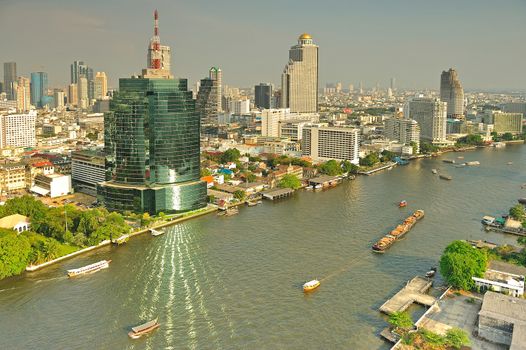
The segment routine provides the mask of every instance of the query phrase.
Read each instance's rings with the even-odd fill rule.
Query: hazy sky
[[[118,78],[137,73],[146,66],[146,49],[153,30],[153,9],[159,8],[161,42],[172,47],[172,66],[176,76],[188,78],[191,84],[207,75],[210,66],[222,67],[225,84],[246,87],[262,82],[279,82],[281,73],[287,61],[289,47],[295,44],[300,33],[309,32],[320,47],[320,84],[341,81],[345,86],[363,81],[365,86],[381,85],[387,87],[390,77],[395,77],[399,87],[438,89],[441,70],[455,67],[465,88],[498,89],[526,89],[526,0],[315,0],[207,0],[161,0],[157,1],[127,0],[0,0],[0,62],[17,61],[19,76],[42,70],[48,73],[51,86],[62,86],[69,82],[69,65],[75,60],[83,60],[97,71],[104,71],[109,75],[111,87],[116,87]]]

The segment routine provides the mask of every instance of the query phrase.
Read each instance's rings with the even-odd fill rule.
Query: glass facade
[[[99,186],[99,196],[109,210],[157,213],[161,211],[166,212],[178,212],[196,209],[206,205],[206,184],[200,180],[200,122],[191,93],[187,88],[187,79],[156,79],[130,78],[120,80],[120,88],[110,105],[110,111],[105,116],[106,182]]]
[[[48,78],[47,73],[43,72],[36,72],[31,74],[31,81],[30,96],[32,104],[39,108],[43,107],[43,98],[47,92],[48,86]]]

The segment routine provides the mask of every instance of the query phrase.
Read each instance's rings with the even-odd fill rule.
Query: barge
[[[393,244],[398,240],[402,239],[414,226],[418,221],[424,217],[424,210],[416,210],[412,215],[407,218],[400,224],[388,234],[383,237],[372,246],[372,250],[377,253],[383,253]]]

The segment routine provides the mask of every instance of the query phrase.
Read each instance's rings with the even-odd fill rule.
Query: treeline
[[[85,211],[81,211],[71,204],[56,208],[50,208],[31,196],[23,196],[8,200],[5,205],[0,207],[0,217],[16,214],[20,214],[29,217],[30,223],[30,231],[23,232],[19,235],[13,230],[0,229],[0,278],[20,273],[29,264],[39,264],[67,254],[86,246],[95,245],[106,239],[116,238],[129,232],[130,228],[125,221],[122,215],[115,213],[109,213],[106,209],[98,208]]]

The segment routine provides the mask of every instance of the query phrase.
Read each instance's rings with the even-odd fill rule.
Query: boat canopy
[[[153,326],[157,324],[157,319],[150,321],[138,326],[134,327],[132,327],[133,332],[138,333],[136,332],[140,332],[152,327]]]

